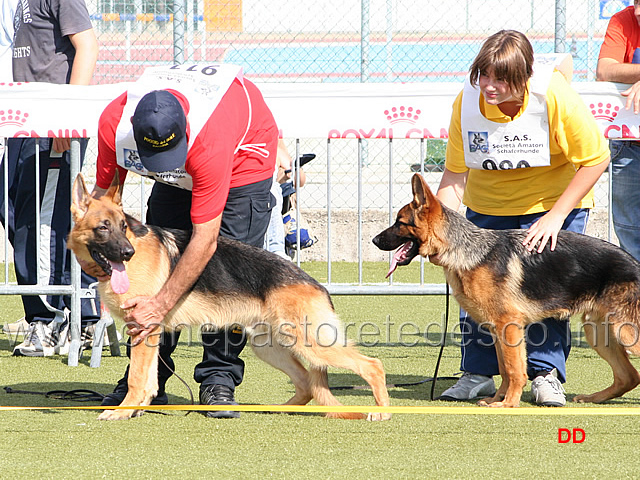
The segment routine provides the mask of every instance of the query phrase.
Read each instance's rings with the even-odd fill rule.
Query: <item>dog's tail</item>
[[[340,406],[342,405],[331,392],[329,388],[328,379],[327,368],[319,368],[314,366],[310,366],[309,371],[310,383],[312,394],[315,400],[319,405],[328,406]],[[367,417],[363,414],[354,412],[332,412],[326,414],[326,418],[351,419],[363,419]]]

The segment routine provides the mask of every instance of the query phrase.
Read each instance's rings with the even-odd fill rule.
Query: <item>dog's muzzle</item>
[[[110,260],[102,253],[95,249],[90,249],[90,254],[94,260],[110,278],[110,284],[113,291],[118,294],[122,294],[127,292],[130,286],[129,278],[126,272],[126,268],[123,262],[131,259],[135,251],[130,244],[120,249],[120,256],[123,261],[114,261]]]

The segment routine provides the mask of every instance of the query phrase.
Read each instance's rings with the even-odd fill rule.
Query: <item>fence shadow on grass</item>
[[[393,404],[394,400],[429,401],[432,382],[432,376],[433,372],[425,372],[425,376],[417,375],[387,375],[387,387]],[[366,403],[366,397],[371,397],[371,391],[369,387],[359,376],[348,373],[332,373],[329,374],[330,387],[333,393],[339,398],[342,396],[359,397],[363,397],[363,403]],[[457,377],[439,377],[436,383],[435,397],[451,386],[457,381]]]

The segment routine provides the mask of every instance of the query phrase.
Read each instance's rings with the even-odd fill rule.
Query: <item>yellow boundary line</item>
[[[444,406],[439,407],[429,406],[334,406],[294,405],[152,405],[142,409],[160,411],[223,411],[256,412],[321,413],[365,413],[418,414],[441,415],[465,415],[558,416],[623,416],[640,415],[640,407],[584,408],[569,407],[557,408],[532,407],[514,408],[495,408],[470,406],[466,407]],[[39,410],[106,410],[101,406],[61,406],[57,407],[15,406],[0,406],[0,411]],[[109,407],[109,409],[141,409],[140,407],[125,406]]]

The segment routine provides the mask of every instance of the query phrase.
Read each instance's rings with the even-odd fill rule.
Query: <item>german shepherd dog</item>
[[[161,328],[171,329],[204,324],[222,328],[240,325],[246,329],[251,346],[259,358],[287,374],[295,386],[295,395],[285,404],[304,405],[313,399],[320,405],[331,406],[341,405],[329,390],[327,366],[349,369],[361,376],[371,387],[377,406],[389,406],[389,399],[382,362],[359,353],[344,336],[344,331],[326,289],[291,262],[267,251],[220,236],[216,251],[193,287],[168,314],[151,335],[159,333]],[[114,317],[123,319],[126,313],[120,307],[126,299],[140,295],[151,296],[158,292],[172,271],[190,239],[189,232],[144,225],[123,211],[117,176],[105,195],[98,199],[90,197],[81,173],[74,181],[71,211],[75,223],[69,235],[68,246],[76,256],[94,268],[96,264],[110,277],[110,281],[101,281],[98,286],[100,297]],[[107,420],[124,419],[139,415],[157,394],[157,366],[158,348],[150,337],[131,348],[128,394],[121,405],[142,407],[138,409],[105,410],[98,418]],[[366,417],[358,413],[329,413],[327,417],[353,419]],[[388,420],[390,413],[370,413],[366,418],[370,420]],[[128,277],[129,286],[122,289],[123,278]],[[308,362],[308,371],[301,362]]]
[[[640,354],[639,334],[640,330],[640,263],[620,248],[599,239],[566,231],[559,232],[555,251],[546,246],[542,253],[530,252],[522,244],[527,232],[523,230],[491,230],[477,227],[461,215],[442,205],[419,174],[412,177],[413,201],[401,208],[393,225],[375,237],[372,242],[383,251],[395,250],[389,274],[399,265],[407,265],[418,255],[429,258],[443,268],[456,300],[477,322],[489,326],[494,337],[502,383],[494,397],[481,400],[478,404],[496,407],[517,407],[527,380],[524,329],[527,324],[552,317],[566,319],[575,314],[581,314],[587,339],[600,356],[608,362],[613,371],[614,380],[611,386],[593,394],[575,396],[573,401],[600,403],[622,395],[640,384],[640,375],[629,361],[628,354]]]

